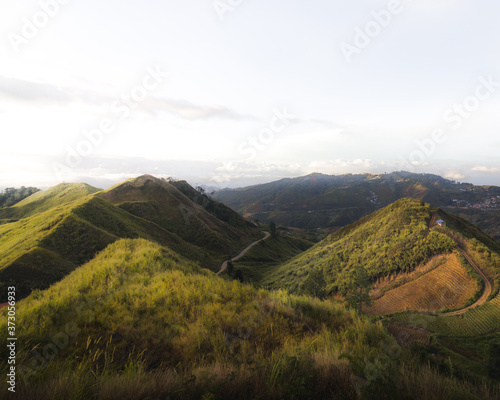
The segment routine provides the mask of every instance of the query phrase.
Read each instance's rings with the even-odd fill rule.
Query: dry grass
[[[446,255],[446,262],[440,266],[414,280],[387,292],[384,296],[374,301],[372,306],[365,308],[365,312],[370,315],[380,315],[409,310],[418,311],[435,311],[452,308],[459,308],[465,305],[468,300],[473,297],[477,290],[477,283],[467,272],[465,268],[461,263],[456,254]]]

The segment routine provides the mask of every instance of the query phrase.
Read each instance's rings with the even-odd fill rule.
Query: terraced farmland
[[[500,295],[494,299],[483,305],[470,310],[460,316],[443,317],[424,314],[408,313],[395,316],[392,321],[400,322],[421,327],[444,336],[455,337],[468,337],[482,335],[500,330]]]
[[[366,307],[364,311],[370,315],[380,315],[393,313],[406,310],[426,312],[432,311],[436,311],[448,308],[459,308],[465,305],[468,300],[473,297],[478,288],[476,282],[467,272],[455,253],[446,256],[446,262],[442,265],[436,268],[414,280],[389,291],[383,296],[375,301],[371,307]]]

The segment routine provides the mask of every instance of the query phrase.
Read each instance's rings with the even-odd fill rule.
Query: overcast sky
[[[500,3],[496,0],[388,0],[167,0],[84,0],[0,1],[0,124],[2,143],[0,150],[0,187],[27,185],[46,187],[65,181],[85,181],[101,187],[143,173],[186,179],[191,183],[218,186],[237,186],[318,172],[334,174],[404,170],[436,173],[449,178],[481,184],[500,184]]]

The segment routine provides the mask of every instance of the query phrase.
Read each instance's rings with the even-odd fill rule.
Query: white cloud
[[[448,171],[450,172],[446,172],[443,176],[444,178],[452,180],[461,181],[465,179],[466,177],[466,176],[458,172]]]
[[[491,174],[500,173],[500,168],[494,167],[481,166],[477,166],[471,169],[474,171],[476,171]]]

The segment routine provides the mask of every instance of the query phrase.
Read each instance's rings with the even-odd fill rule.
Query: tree
[[[363,266],[358,264],[351,272],[349,288],[349,293],[346,299],[347,304],[351,307],[357,309],[361,314],[362,310],[363,304],[367,305],[371,305],[371,299],[369,295],[370,288],[371,284],[368,273]]]
[[[270,223],[270,232],[272,237],[276,237],[277,235],[277,230],[276,225],[272,220]]]

